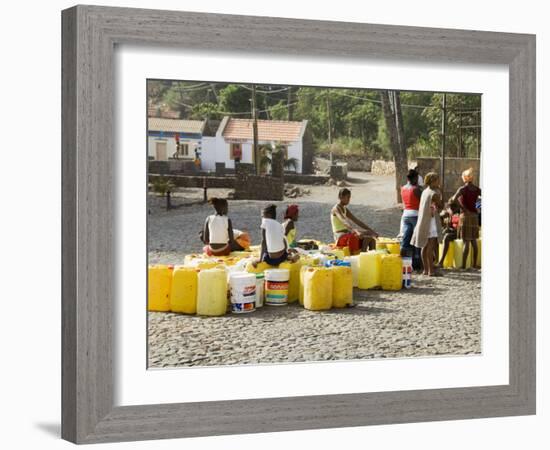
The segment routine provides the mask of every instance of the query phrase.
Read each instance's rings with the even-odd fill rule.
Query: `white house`
[[[254,163],[253,146],[253,119],[237,119],[225,116],[221,122],[216,132],[202,137],[201,166],[203,170],[215,170],[215,162],[223,162],[227,168],[235,168],[235,159],[240,157],[240,161],[244,163]],[[300,121],[258,120],[258,145],[272,144],[283,145],[285,153],[285,159],[295,158],[297,162],[296,173],[305,173],[311,170],[312,149],[310,143],[310,137],[307,132],[307,120]]]
[[[149,159],[158,160],[167,160],[172,158],[185,159],[195,159],[195,150],[200,151],[202,135],[206,125],[206,121],[196,120],[183,120],[166,118],[148,117],[148,153]],[[180,144],[179,154],[176,146],[178,139]]]

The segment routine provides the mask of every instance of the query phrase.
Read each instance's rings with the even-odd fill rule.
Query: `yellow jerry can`
[[[217,268],[200,270],[198,277],[197,310],[197,315],[212,316],[220,316],[225,314],[228,305],[227,286],[227,276],[225,271]]]
[[[381,271],[380,276],[381,286],[383,290],[392,290],[394,291],[402,289],[402,258],[398,255],[391,254],[387,255],[382,255],[381,260]]]
[[[174,312],[189,314],[195,314],[197,306],[198,274],[198,269],[191,268],[180,266],[175,266],[172,277],[172,286],[170,300],[170,309]]]
[[[454,268],[462,268],[463,259],[464,243],[463,239],[457,239],[453,242],[454,246]],[[471,245],[468,256],[468,258],[465,267],[468,268],[472,267],[473,249]],[[478,257],[479,259],[479,254]]]
[[[386,247],[390,254],[399,255],[400,255],[401,252],[400,247],[400,243],[397,241],[391,241],[393,242],[388,242],[386,245]]]
[[[358,284],[359,289],[370,289],[381,286],[380,280],[381,262],[382,254],[375,251],[368,252],[362,252],[359,256],[359,261]]]
[[[299,301],[300,285],[300,271],[302,264],[299,260],[293,263],[287,261],[280,264],[279,267],[281,269],[289,269],[289,283],[288,298],[287,303],[291,303]]]
[[[448,251],[446,256],[443,262],[443,268],[452,268],[454,265],[454,256],[455,246],[452,240],[449,245]],[[443,254],[444,244],[442,243],[443,244],[439,244],[439,253],[440,257]]]
[[[349,305],[353,304],[353,276],[351,267],[345,266],[332,266],[330,270],[332,270],[333,276],[332,306],[336,308],[343,308]]]
[[[481,267],[481,263],[482,247],[482,242],[480,237],[479,239],[477,239],[478,248],[478,252],[476,264],[479,267]]]
[[[165,265],[151,265],[148,269],[148,310],[166,312],[170,311],[170,298],[172,279],[173,266]]]
[[[305,309],[316,311],[323,310],[329,310],[332,306],[333,282],[333,272],[330,268],[314,267],[309,267],[303,272],[304,288],[304,294],[303,305]]]

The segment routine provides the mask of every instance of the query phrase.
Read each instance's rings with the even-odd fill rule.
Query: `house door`
[[[155,159],[158,160],[167,160],[167,146],[166,142],[156,142],[156,146],[155,150],[156,152]]]

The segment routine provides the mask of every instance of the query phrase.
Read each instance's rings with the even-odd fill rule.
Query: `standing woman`
[[[462,173],[462,178],[464,185],[460,187],[453,197],[459,203],[461,210],[460,219],[458,227],[458,238],[464,241],[462,268],[465,268],[471,244],[473,250],[473,267],[479,268],[476,263],[478,256],[478,251],[477,240],[479,237],[479,224],[478,211],[476,207],[476,203],[481,194],[481,189],[477,186],[473,184],[474,178],[473,173],[473,169],[469,168]]]
[[[435,271],[435,249],[442,240],[442,228],[438,210],[438,206],[441,202],[439,191],[439,177],[435,172],[431,172],[426,175],[424,180],[425,188],[422,192],[419,207],[418,220],[413,232],[411,243],[413,246],[421,248],[421,256],[425,275],[434,276],[441,275]]]
[[[418,220],[418,213],[420,205],[420,200],[422,191],[418,183],[419,176],[415,169],[410,169],[407,175],[407,184],[401,187],[401,196],[403,204],[403,212],[401,222],[402,226],[401,255],[412,257],[414,270],[418,270],[421,267],[419,249],[411,245],[411,240],[413,232]]]

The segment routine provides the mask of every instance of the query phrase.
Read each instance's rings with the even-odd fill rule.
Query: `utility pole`
[[[329,94],[329,90],[327,90],[326,93],[326,104],[327,114],[328,136],[328,142],[330,146],[332,143],[332,129],[331,112]],[[330,155],[330,160],[331,166],[333,163],[333,153],[331,148]]]
[[[256,175],[260,176],[260,157],[258,149],[258,128],[257,119],[256,96],[256,87],[254,83],[252,86],[252,108],[253,130],[253,154],[256,170]]]
[[[441,182],[441,188],[442,196],[445,197],[445,192],[444,188],[445,182],[445,161],[446,139],[446,132],[447,110],[447,98],[445,93],[443,93],[442,102],[442,126],[441,130],[442,134],[441,149],[441,172],[440,176]]]

